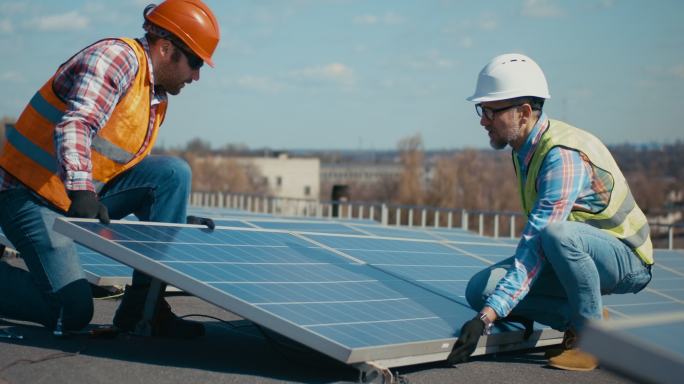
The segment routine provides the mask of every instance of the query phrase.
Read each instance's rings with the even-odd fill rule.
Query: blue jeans
[[[92,320],[93,308],[91,289],[85,278],[73,240],[51,230],[54,220],[64,215],[28,189],[20,187],[0,192],[0,225],[4,233],[21,255],[29,271],[0,262],[0,317],[39,323],[51,329],[55,326],[61,313],[63,329],[68,330],[80,329]],[[191,171],[187,163],[178,158],[165,156],[148,156],[137,165],[108,183],[100,193],[100,200],[108,208],[111,219],[119,219],[133,213],[141,220],[150,221],[184,223],[186,219],[186,208],[191,185]],[[151,278],[135,270],[132,284],[149,284]]]
[[[615,237],[603,231],[583,223],[566,221],[549,224],[540,234],[542,249],[545,256],[539,277],[533,282],[528,293],[512,310],[511,314],[525,317],[562,331],[572,328],[580,330],[587,319],[602,319],[602,295],[628,293],[636,293],[645,288],[651,279],[651,271],[631,249]],[[514,258],[510,257],[479,272],[470,279],[466,291],[466,298],[471,306],[478,311],[483,307],[486,299],[494,290],[498,282],[514,264]]]

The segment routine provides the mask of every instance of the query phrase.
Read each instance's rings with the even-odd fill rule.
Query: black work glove
[[[485,327],[484,322],[478,318],[471,319],[462,326],[459,337],[447,359],[448,365],[453,365],[459,363],[466,362],[471,354],[475,351],[479,338],[483,334]]]
[[[107,208],[100,202],[95,192],[84,190],[79,190],[77,191],[69,191],[68,195],[71,200],[71,204],[67,213],[67,217],[88,218],[98,218],[101,223],[105,224],[109,224],[110,220]]]
[[[211,218],[207,218],[196,216],[187,216],[186,220],[187,224],[205,225],[211,230],[215,229],[215,224],[213,220]]]

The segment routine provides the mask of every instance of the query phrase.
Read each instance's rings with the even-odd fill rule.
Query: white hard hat
[[[515,53],[511,53],[496,56],[479,72],[475,93],[466,100],[474,102],[482,102],[503,100],[526,96],[532,96],[546,99],[550,98],[547,81],[541,68],[530,58],[524,55]]]

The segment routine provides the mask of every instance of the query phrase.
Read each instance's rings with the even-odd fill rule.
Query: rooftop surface
[[[177,340],[120,335],[111,339],[89,337],[83,334],[59,339],[42,327],[11,322],[0,322],[0,328],[17,335],[23,335],[23,339],[0,339],[0,383],[189,383],[337,383],[358,382],[358,371],[319,354],[278,344],[265,337],[256,326],[232,314],[194,297],[179,295],[173,295],[166,298],[179,316],[197,314],[212,316],[226,321],[197,317],[198,321],[205,321],[208,335],[194,340]],[[542,349],[476,358],[469,362],[448,368],[437,363],[391,369],[411,383],[453,383],[457,382],[480,383],[505,382],[510,383],[628,383],[629,381],[603,369],[587,372],[567,372],[546,367]],[[109,325],[119,302],[115,299],[96,299],[92,326]]]

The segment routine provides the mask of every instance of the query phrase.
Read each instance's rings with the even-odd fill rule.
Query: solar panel
[[[105,287],[129,285],[132,279],[133,269],[110,258],[81,245],[77,245],[77,250],[81,265],[88,281],[92,284]]]
[[[670,313],[636,317],[634,318],[590,323],[584,331],[580,340],[580,347],[593,354],[599,359],[601,365],[638,381],[658,383],[681,383],[684,371],[684,312],[670,312]]]
[[[379,361],[389,366],[444,360],[452,348],[459,327],[476,314],[458,294],[450,296],[419,280],[391,268],[400,266],[381,265],[385,253],[349,252],[358,243],[346,248],[336,245],[334,241],[361,241],[372,240],[361,236],[307,236],[280,231],[218,227],[213,231],[191,226],[154,223],[132,223],[112,222],[108,227],[88,220],[58,220],[54,229],[96,250],[254,322],[348,364]],[[551,340],[558,341],[559,333],[538,332],[531,342],[521,343],[521,332],[500,333],[484,339],[475,354],[510,348],[526,347]],[[437,242],[405,242],[400,246],[424,258],[446,259],[449,250]],[[466,255],[452,252],[451,257],[461,257],[460,263],[480,268],[486,263]],[[378,245],[395,254],[397,245],[388,239],[372,239]]]

